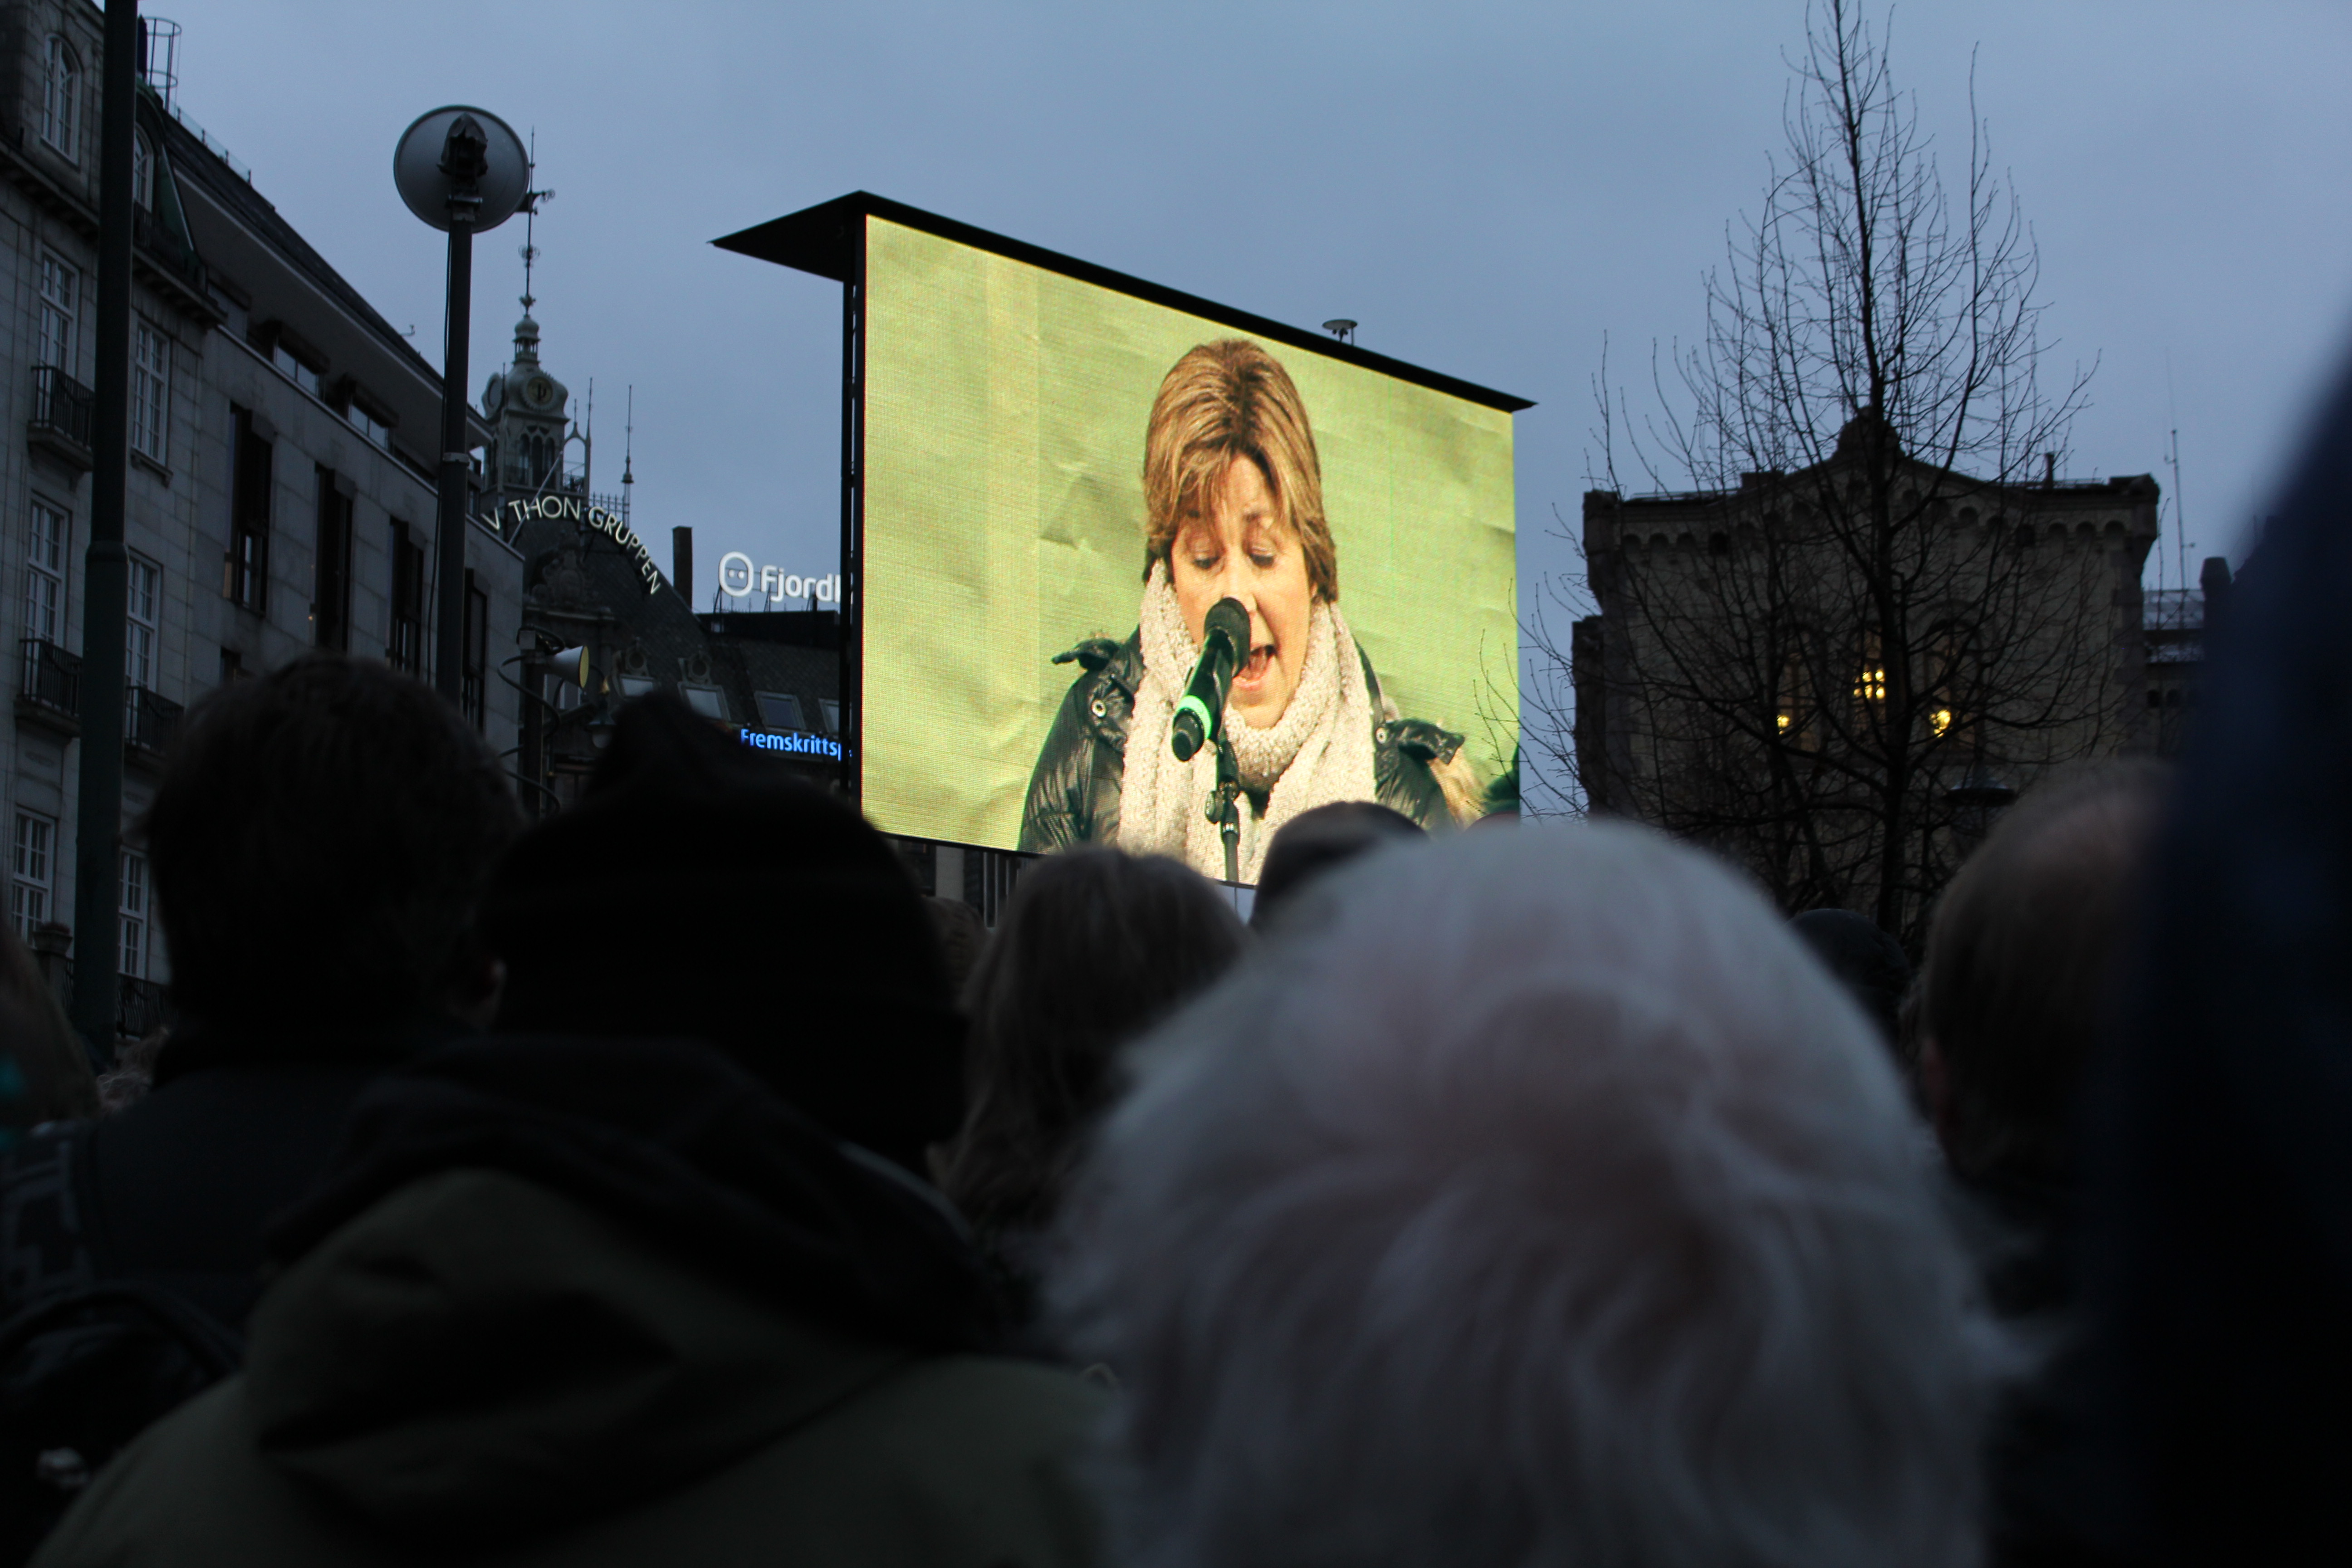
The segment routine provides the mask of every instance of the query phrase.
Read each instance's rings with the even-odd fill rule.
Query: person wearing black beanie
[[[961,1032],[930,917],[889,846],[848,806],[788,777],[666,695],[629,704],[580,804],[520,839],[494,873],[478,918],[483,945],[508,965],[496,1034],[423,1054],[384,1077],[355,1104],[324,1181],[268,1237],[273,1278],[252,1317],[247,1370],[160,1424],[86,1489],[49,1542],[45,1563],[761,1563],[803,1558],[894,1568],[991,1562],[1087,1568],[1099,1556],[1081,1457],[1104,1415],[1104,1393],[1067,1370],[999,1354],[1005,1321],[968,1231],[915,1164],[959,1120]]]
[[[820,1125],[920,1173],[924,1145],[950,1136],[961,1122],[962,1030],[937,936],[918,890],[887,842],[849,806],[740,746],[675,697],[662,692],[628,704],[579,805],[519,840],[494,874],[479,915],[485,944],[508,964],[499,1032],[700,1038],[717,1046]]]

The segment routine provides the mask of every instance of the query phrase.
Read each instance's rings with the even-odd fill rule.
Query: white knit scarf
[[[1244,794],[1239,801],[1238,870],[1244,884],[1257,882],[1267,842],[1283,825],[1305,811],[1332,802],[1376,799],[1372,713],[1353,637],[1338,608],[1318,600],[1313,606],[1299,683],[1283,714],[1270,730],[1255,730],[1229,704],[1224,721],[1246,787],[1267,795],[1262,817]],[[1176,706],[1199,656],[1163,564],[1155,564],[1144,592],[1139,619],[1144,673],[1133,707],[1124,762],[1119,843],[1132,852],[1171,855],[1213,879],[1224,874],[1223,836],[1207,810],[1215,792],[1215,748],[1203,746],[1187,763],[1175,761],[1169,738]]]

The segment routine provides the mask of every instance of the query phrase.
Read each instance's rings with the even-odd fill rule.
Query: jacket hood
[[[441,1050],[385,1079],[355,1107],[344,1147],[320,1194],[279,1225],[270,1250],[285,1265],[251,1319],[246,1394],[260,1451],[276,1466],[395,1536],[452,1542],[507,1540],[603,1513],[668,1489],[771,1441],[919,1354],[981,1345],[989,1316],[977,1258],[943,1203],[878,1159],[835,1142],[714,1051],[688,1042],[488,1040]]]

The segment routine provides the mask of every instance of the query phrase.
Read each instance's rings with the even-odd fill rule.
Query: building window
[[[390,450],[390,425],[375,418],[354,402],[348,409],[347,416],[351,424],[373,444],[385,450]]]
[[[160,603],[160,569],[154,564],[133,554],[127,560],[126,632],[126,680],[130,688],[155,689],[155,658]]]
[[[723,693],[719,688],[712,686],[680,683],[678,690],[690,708],[697,713],[714,720],[725,721],[727,714]]]
[[[486,731],[486,698],[488,638],[488,596],[477,584],[475,574],[470,568],[464,574],[464,606],[461,694],[462,710],[479,731]]]
[[[62,637],[69,522],[64,511],[37,499],[32,503],[27,562],[26,635],[56,644]]]
[[[250,410],[232,407],[235,437],[230,546],[226,564],[224,593],[235,605],[258,614],[265,610],[272,488],[273,446],[255,430]]]
[[[314,396],[321,396],[322,372],[298,356],[282,343],[273,346],[272,363],[299,385]]]
[[[312,607],[315,645],[322,648],[349,651],[354,512],[353,498],[341,492],[335,471],[320,466],[317,469],[317,541],[314,560],[314,598]]]
[[[407,524],[394,521],[392,531],[392,618],[386,659],[395,668],[414,675],[422,675],[425,586],[425,552],[422,545],[411,540]]]
[[[755,698],[762,726],[772,730],[799,731],[804,728],[801,702],[796,695],[770,692],[757,692]]]
[[[149,936],[150,932],[148,865],[144,854],[126,849],[121,855],[119,872],[120,905],[120,974],[125,978],[144,979],[149,976]]]
[[[658,681],[647,676],[622,675],[616,679],[625,700],[630,700],[648,694],[658,689]]]
[[[16,816],[12,874],[12,920],[18,936],[29,941],[33,929],[50,921],[54,868],[53,859],[55,822],[37,814],[19,810]]]
[[[46,248],[39,253],[38,277],[40,300],[36,353],[37,363],[58,367],[70,374],[74,365],[75,333],[78,318],[79,270]]]
[[[134,203],[138,208],[152,213],[153,209],[154,160],[151,146],[144,132],[135,132],[134,136],[132,184]]]
[[[68,161],[77,158],[77,132],[79,100],[79,64],[71,48],[60,36],[51,35],[47,38],[40,138]]]
[[[824,721],[824,729],[827,733],[836,735],[841,734],[841,703],[835,699],[820,699],[818,703]]]
[[[170,340],[163,332],[142,319],[133,319],[133,354],[130,414],[130,444],[132,450],[163,466],[168,460]]]

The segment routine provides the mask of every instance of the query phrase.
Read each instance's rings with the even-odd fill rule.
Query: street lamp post
[[[420,220],[448,234],[444,391],[437,509],[436,686],[455,703],[462,698],[466,538],[470,459],[466,425],[472,238],[495,227],[517,211],[527,192],[530,161],[521,141],[503,121],[483,110],[451,105],[421,117],[404,133],[394,153],[394,182],[404,202]]]

